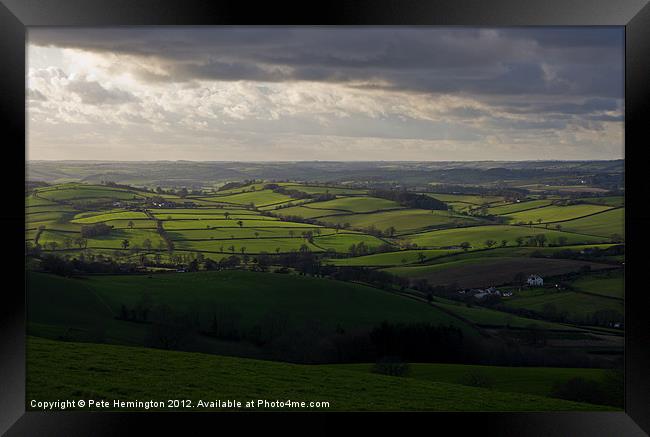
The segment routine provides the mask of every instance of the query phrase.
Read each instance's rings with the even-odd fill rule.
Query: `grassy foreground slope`
[[[133,307],[147,294],[155,304],[166,304],[181,312],[196,312],[206,320],[210,320],[215,310],[230,309],[240,314],[242,325],[251,326],[269,314],[287,315],[291,322],[299,324],[315,320],[327,329],[333,329],[338,325],[347,328],[373,327],[385,320],[396,322],[418,321],[457,326],[470,335],[475,332],[470,326],[441,311],[410,299],[363,285],[331,280],[269,273],[257,273],[234,270],[219,272],[176,273],[160,275],[95,276],[83,279],[69,279],[41,273],[28,273],[28,317],[32,333],[45,336],[45,332],[71,327],[87,329],[100,325],[105,326],[107,338],[123,342],[122,330],[130,332],[141,325],[115,320],[122,304]]]
[[[27,398],[41,400],[70,399],[95,399],[148,400],[185,399],[210,401],[233,399],[245,402],[250,399],[309,401],[330,401],[330,410],[358,410],[503,411],[575,411],[606,410],[611,408],[519,393],[507,393],[453,384],[408,378],[400,378],[320,366],[299,365],[201,354],[119,346],[50,341],[30,336],[27,343]]]
[[[457,384],[466,383],[472,375],[481,375],[491,383],[491,388],[498,391],[524,393],[542,396],[550,396],[555,384],[564,383],[573,378],[582,378],[597,381],[604,379],[607,370],[591,368],[562,368],[540,367],[513,367],[478,365],[427,363],[415,363],[410,365],[408,377],[420,380]],[[372,372],[373,364],[347,364],[325,365],[324,366],[368,373]]]

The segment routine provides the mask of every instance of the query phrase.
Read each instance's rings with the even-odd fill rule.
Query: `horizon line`
[[[484,159],[470,160],[190,160],[186,159],[172,160],[116,160],[94,159],[26,159],[25,163],[34,162],[104,162],[127,163],[133,163],[144,162],[149,163],[164,162],[173,163],[182,162],[205,163],[295,163],[320,162],[325,163],[329,162],[364,163],[431,163],[470,162],[575,162],[595,162],[618,161],[625,161],[624,157],[620,158],[602,159],[515,159],[511,160],[501,159],[488,160]]]

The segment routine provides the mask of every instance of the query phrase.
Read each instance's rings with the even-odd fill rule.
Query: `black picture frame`
[[[627,251],[625,272],[626,290],[625,313],[625,412],[602,413],[419,413],[354,416],[403,430],[403,421],[418,421],[440,430],[449,429],[455,434],[476,431],[483,435],[596,436],[606,435],[621,436],[646,435],[650,430],[650,319],[646,316],[648,297],[643,269],[647,259],[649,213],[644,206],[646,191],[644,147],[650,145],[646,119],[650,112],[650,8],[648,0],[547,0],[543,1],[499,0],[409,0],[344,0],[296,3],[185,0],[181,2],[168,0],[0,0],[0,108],[4,138],[4,172],[12,175],[7,181],[17,182],[25,173],[20,161],[25,159],[25,46],[26,27],[35,26],[219,25],[247,24],[308,25],[428,25],[515,26],[612,25],[625,27],[625,71],[626,231]],[[5,235],[6,253],[12,254],[5,263],[5,284],[0,305],[0,431],[12,435],[119,435],[145,425],[148,433],[157,428],[182,431],[198,425],[211,425],[219,414],[218,421],[238,422],[238,427],[261,422],[247,419],[246,414],[195,413],[176,414],[59,412],[55,413],[25,412],[25,309],[24,258],[18,255],[24,246],[24,197],[13,185],[7,186],[1,218]],[[308,430],[325,429],[333,425],[331,418],[342,414],[321,413],[311,415]],[[285,418],[283,414],[266,414],[263,425],[280,425]]]

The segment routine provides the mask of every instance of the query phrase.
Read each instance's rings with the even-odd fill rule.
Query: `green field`
[[[335,230],[321,227],[297,227],[277,226],[275,227],[215,227],[198,229],[180,230],[174,230],[167,233],[172,240],[188,240],[233,239],[243,238],[250,239],[279,237],[280,238],[290,238],[302,240],[302,232],[311,232],[316,236],[319,232],[323,235],[335,234]]]
[[[311,208],[308,206],[292,206],[294,207],[282,208],[274,210],[275,214],[284,216],[289,217],[295,216],[309,219],[338,214],[341,214],[341,211]]]
[[[129,240],[129,248],[138,247],[143,249],[143,243],[148,239],[151,243],[153,248],[161,247],[164,242],[160,236],[155,230],[147,229],[114,229],[109,235],[90,238],[88,238],[88,247],[121,248],[123,239]]]
[[[140,193],[136,193],[122,189],[111,188],[104,186],[98,186],[79,184],[65,184],[44,188],[40,188],[36,190],[36,195],[43,199],[56,202],[61,201],[66,201],[80,199],[105,199],[126,200],[143,197]]]
[[[505,217],[509,218],[512,222],[517,223],[521,222],[526,223],[532,222],[535,223],[552,223],[575,219],[608,210],[611,207],[603,205],[581,204],[563,206],[551,205],[540,208],[507,214]]]
[[[53,206],[58,205],[57,203],[52,201],[37,197],[33,195],[30,195],[26,197],[26,201],[25,203],[27,208],[37,207],[42,206]]]
[[[143,220],[144,219],[123,220],[117,219],[119,220],[110,220],[103,222],[106,224],[113,227],[115,229],[128,229],[132,228],[139,229],[157,229],[156,220],[147,219]]]
[[[623,299],[624,295],[624,279],[621,271],[615,271],[604,273],[584,276],[570,283],[570,285],[577,290],[590,293]]]
[[[339,232],[338,234],[333,234],[314,237],[314,244],[321,248],[333,250],[340,253],[346,253],[352,244],[364,243],[369,248],[373,249],[385,243],[383,241],[376,237],[369,235],[358,233]]]
[[[129,241],[129,249],[136,247],[143,248],[143,243],[148,239],[151,243],[153,248],[158,248],[163,241],[160,236],[155,230],[151,229],[136,228],[132,229],[113,229],[109,235],[96,236],[87,239],[87,248],[99,248],[122,249],[122,243],[125,239]],[[51,242],[56,242],[58,245],[58,249],[65,249],[65,240],[70,239],[74,240],[80,236],[75,232],[64,232],[46,229],[40,236],[39,241],[40,245],[46,245]],[[77,247],[76,243],[72,242],[72,247]]]
[[[286,202],[293,200],[292,198],[283,194],[273,192],[272,190],[258,190],[235,194],[223,196],[203,197],[202,199],[232,204],[245,205],[253,204],[254,206],[259,207]]]
[[[252,216],[247,216],[243,218],[236,219],[232,218],[227,219],[203,219],[199,220],[187,219],[164,221],[163,226],[166,230],[193,229],[207,229],[208,226],[212,228],[232,228],[236,229],[251,228],[274,227],[299,228],[313,228],[315,225],[275,220],[268,220],[265,218],[249,218]],[[242,224],[241,227],[237,222],[241,220]]]
[[[551,204],[554,201],[550,199],[544,199],[540,200],[534,200],[526,201],[504,205],[498,206],[491,206],[488,210],[489,214],[498,215],[509,214],[526,210],[530,210],[547,206]]]
[[[492,225],[486,226],[479,226],[431,231],[409,235],[409,240],[421,247],[428,247],[432,248],[441,247],[458,246],[463,242],[468,242],[473,248],[484,247],[487,240],[494,240],[500,245],[503,239],[507,241],[507,246],[517,246],[517,237],[528,238],[543,233],[547,238],[547,242],[552,243],[557,242],[560,237],[566,238],[566,244],[597,243],[608,242],[608,238],[595,236],[576,234],[549,229],[532,228],[524,226]]]
[[[591,216],[565,222],[562,223],[562,228],[567,231],[595,235],[610,236],[614,234],[624,237],[624,208],[618,208]]]
[[[624,196],[600,196],[602,197],[581,198],[582,201],[591,203],[598,204],[606,205],[614,207],[619,207],[624,206],[625,202]]]
[[[393,201],[380,198],[370,197],[342,197],[335,199],[321,202],[309,203],[307,207],[314,209],[334,210],[339,212],[362,213],[390,209],[398,209],[402,207],[399,204]]]
[[[233,207],[224,208],[224,207],[197,207],[193,208],[153,208],[149,211],[155,216],[160,216],[160,218],[165,218],[167,214],[182,215],[213,215],[211,214],[219,215],[223,215],[227,212],[230,214],[241,214],[239,215],[250,214],[259,215],[259,213],[253,210]]]
[[[262,252],[272,253],[276,253],[277,249],[282,253],[298,250],[304,245],[308,247],[310,251],[315,252],[323,251],[320,248],[308,242],[302,238],[258,238],[240,239],[204,240],[199,241],[193,240],[174,240],[174,249],[207,252],[213,252],[230,253],[240,255],[245,253],[250,254],[258,254]]]
[[[444,202],[459,203],[464,203],[471,204],[477,206],[499,202],[504,202],[504,198],[500,196],[491,196],[469,195],[456,194],[434,193],[425,193],[429,196]]]
[[[448,256],[459,252],[459,250],[429,249],[427,250],[406,250],[394,252],[389,252],[349,258],[331,259],[327,261],[330,264],[338,266],[371,266],[375,267],[384,266],[390,266],[415,263],[420,262],[419,254],[425,255],[425,261],[430,261],[431,259]]]
[[[433,305],[453,313],[475,324],[494,327],[530,328],[535,327],[539,329],[573,331],[578,331],[578,329],[568,326],[546,321],[531,319],[491,309],[478,306],[467,306],[466,304],[442,298],[436,297],[433,300]]]
[[[609,299],[570,291],[550,291],[543,289],[537,289],[529,291],[515,294],[512,298],[505,301],[505,305],[512,308],[525,308],[540,313],[548,311],[551,304],[554,311],[558,312],[566,312],[570,320],[583,319],[600,310],[608,310],[618,312],[622,317],[624,310],[622,300]]]
[[[350,227],[359,229],[368,228],[372,226],[380,230],[385,230],[393,226],[398,233],[403,233],[412,232],[426,228],[450,226],[476,222],[476,219],[463,216],[452,215],[445,211],[435,211],[416,209],[399,209],[401,210],[379,212],[368,214],[362,214],[340,215],[325,217],[321,217],[319,220],[328,224],[335,225],[342,225],[349,224]]]
[[[193,214],[181,213],[183,214],[167,213],[162,214],[158,213],[153,214],[156,219],[168,221],[173,220],[231,220],[231,223],[236,223],[237,220],[277,220],[276,218],[263,216],[257,213],[252,212],[244,213],[229,213],[228,218],[223,214],[203,214],[197,211]]]
[[[584,244],[580,245],[555,247],[544,246],[546,247],[510,246],[503,247],[497,246],[491,249],[483,248],[479,248],[475,250],[469,250],[466,252],[460,249],[422,249],[419,251],[429,251],[443,253],[450,252],[448,256],[438,256],[426,261],[426,264],[432,264],[445,263],[450,261],[473,260],[506,257],[530,257],[534,255],[550,256],[558,252],[569,250],[576,252],[591,248],[605,249],[616,245],[614,244]]]
[[[26,215],[30,216],[35,217],[39,214],[53,212],[73,212],[76,210],[72,207],[67,205],[55,204],[51,204],[49,205],[27,206],[25,211]]]
[[[33,227],[35,223],[48,223],[46,222],[54,223],[58,222],[70,216],[70,211],[60,210],[55,211],[47,211],[32,213],[26,215],[26,221],[29,227]]]
[[[285,187],[289,189],[293,189],[310,194],[322,194],[345,195],[362,195],[367,193],[367,190],[361,189],[348,188],[336,187],[318,186],[314,186],[298,184],[286,184]]]
[[[529,257],[534,254],[550,255],[559,251],[566,250],[579,251],[590,248],[607,249],[615,244],[587,244],[573,246],[551,247],[498,247],[490,249],[470,250],[465,252],[461,249],[431,249],[405,250],[368,255],[349,258],[334,258],[326,261],[330,264],[340,266],[371,266],[380,267],[397,266],[405,264],[420,263],[418,254],[421,253],[426,257],[424,262],[428,264],[442,263],[450,261],[456,261],[472,259],[481,259],[497,257]]]
[[[82,224],[91,224],[113,220],[149,220],[146,214],[142,212],[128,211],[117,211],[119,212],[101,213],[94,214],[85,213],[76,215],[74,219],[70,222]]]
[[[560,259],[520,257],[496,257],[463,259],[457,260],[453,257],[449,257],[449,261],[426,265],[420,265],[397,267],[392,267],[384,270],[390,273],[407,278],[425,278],[430,283],[436,285],[449,285],[456,284],[462,288],[471,287],[484,287],[501,285],[513,282],[515,275],[522,273],[527,275],[534,274],[545,276],[553,276],[578,271],[585,266],[589,266],[593,270],[614,268],[610,265],[591,263],[583,261]]]
[[[625,201],[624,196],[602,196],[600,197],[581,198],[580,200],[585,202],[597,204],[606,205],[613,207],[619,207],[624,206]]]
[[[398,378],[333,367],[300,365],[182,352],[177,352],[120,346],[62,342],[30,337],[27,343],[27,398],[41,400],[60,399],[120,399],[124,400],[151,399],[233,399],[245,402],[250,399],[313,401],[328,401],[329,407],[318,410],[375,411],[579,411],[610,410],[614,408],[561,400],[529,394],[497,391],[418,378]]]

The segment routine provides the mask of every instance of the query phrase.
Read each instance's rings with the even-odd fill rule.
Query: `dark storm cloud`
[[[194,80],[315,81],[350,84],[355,86],[427,93],[466,93],[474,95],[552,95],[621,98],[623,89],[623,30],[615,28],[539,28],[530,29],[385,28],[195,28],[61,29],[40,28],[29,30],[29,43],[37,45],[77,48],[91,51],[128,54],[156,62],[164,72],[139,71],[141,77],[150,80],[182,82]]]

